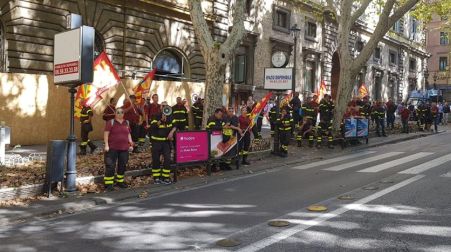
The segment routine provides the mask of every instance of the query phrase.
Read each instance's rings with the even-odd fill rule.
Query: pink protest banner
[[[207,161],[209,158],[209,135],[207,131],[182,131],[176,133],[176,163],[178,164],[200,162]]]

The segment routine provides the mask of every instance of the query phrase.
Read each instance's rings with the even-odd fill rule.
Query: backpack
[[[115,119],[111,119],[110,121],[112,128],[114,125]],[[128,127],[130,127],[129,122],[128,120],[125,120],[127,124]]]

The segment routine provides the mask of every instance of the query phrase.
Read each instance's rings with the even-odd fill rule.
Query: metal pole
[[[71,87],[69,90],[71,102],[70,115],[70,131],[69,135],[67,139],[68,143],[67,154],[67,160],[66,183],[66,192],[72,192],[76,191],[76,137],[74,131],[74,114],[75,98],[75,94],[77,91],[75,87]]]
[[[297,55],[297,36],[295,32],[294,39],[294,56],[293,54],[294,60],[293,75],[292,90],[292,94],[294,98],[294,94],[296,86],[296,73]]]
[[[274,126],[274,137],[273,150],[272,154],[281,156],[280,155],[281,153],[280,154],[279,132],[278,128],[277,119]],[[276,105],[275,103],[276,109],[276,119],[280,118],[279,117],[280,111],[280,93],[278,92],[276,92]]]

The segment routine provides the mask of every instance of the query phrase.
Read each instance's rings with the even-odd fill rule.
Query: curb
[[[100,193],[93,197],[76,199],[74,194],[56,204],[49,207],[40,208],[27,216],[25,212],[21,216],[8,218],[6,217],[0,219],[0,226],[21,223],[44,218],[60,216],[64,214],[72,214],[93,208],[97,206],[106,205],[117,203],[132,199],[145,198],[151,196],[155,197],[162,194],[173,192],[232,178],[244,175],[261,173],[269,170],[274,169],[272,162],[266,162],[266,165],[258,165],[255,167],[242,168],[238,170],[233,170],[233,173],[225,172],[218,176],[194,177],[188,178],[171,186],[156,186],[152,184],[139,188],[113,192],[109,193]],[[363,145],[357,146],[360,148],[370,148],[388,144],[393,144],[404,141],[435,135],[436,134],[424,133],[425,134],[413,135],[402,138],[374,144]],[[309,156],[298,159],[293,159],[284,161],[282,158],[278,160],[282,166],[290,166],[315,160],[321,159],[321,154],[319,157],[315,156]],[[17,197],[17,193],[23,192],[27,188],[41,188],[41,193],[43,188],[43,184],[37,185],[30,185],[17,188],[8,188],[0,190],[0,200],[3,199],[2,191],[7,190],[14,192],[12,195]],[[126,171],[126,176],[141,176],[150,174],[150,169],[144,169],[140,170]],[[102,181],[103,176],[91,176],[76,179],[82,183],[88,183]],[[263,151],[252,156],[251,160],[261,160],[271,152],[269,151]],[[147,192],[148,196],[140,197],[142,192]],[[437,133],[438,135],[447,131]],[[349,147],[350,150],[355,147]]]

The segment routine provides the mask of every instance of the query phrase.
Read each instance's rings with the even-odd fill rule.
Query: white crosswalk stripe
[[[410,168],[406,170],[400,172],[398,173],[405,174],[418,174],[448,162],[451,161],[451,154],[450,154],[443,156],[429,161],[426,163],[421,164]]]
[[[330,168],[329,168],[323,170],[332,171],[339,171],[357,166],[362,165],[384,159],[396,156],[405,153],[403,152],[389,152],[383,154],[367,158],[348,163],[341,164]]]
[[[411,155],[395,160],[384,163],[377,165],[358,171],[359,172],[364,172],[371,173],[380,172],[380,171],[395,167],[399,165],[413,161],[433,154],[434,153],[426,152],[420,152],[415,154]]]
[[[330,159],[320,161],[307,164],[294,167],[291,169],[296,169],[303,170],[311,168],[329,164],[346,160],[360,157],[366,155],[375,153],[375,151],[363,151],[361,152],[352,154],[338,157]]]

